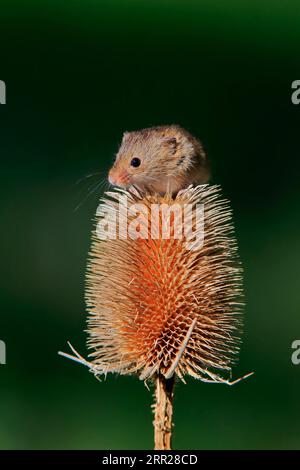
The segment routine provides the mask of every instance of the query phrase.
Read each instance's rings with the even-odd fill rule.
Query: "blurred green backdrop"
[[[300,367],[291,364],[291,341],[300,338],[299,293],[299,173],[300,165],[299,144],[300,108],[291,104],[291,82],[300,78],[299,48],[300,40],[300,6],[298,1],[161,1],[115,0],[32,1],[1,0],[0,15],[1,62],[0,77],[7,84],[7,104],[0,107],[1,131],[1,303],[0,338],[7,343],[7,365],[0,367],[0,447],[11,449],[109,449],[152,448],[152,417],[150,410],[152,395],[136,377],[109,376],[106,382],[98,383],[86,369],[57,356],[57,350],[67,350],[67,339],[85,356],[84,272],[94,215],[101,190],[97,190],[86,200],[89,188],[98,178],[87,179],[76,185],[76,181],[90,173],[101,171],[104,178],[124,131],[165,123],[179,123],[201,138],[211,158],[215,183],[220,183],[232,203],[241,255],[245,270],[246,309],[244,341],[235,377],[255,369],[255,376],[233,388],[188,380],[188,385],[179,384],[176,388],[174,446],[179,449],[300,449],[299,410]]]

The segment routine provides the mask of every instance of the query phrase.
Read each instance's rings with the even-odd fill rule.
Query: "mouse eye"
[[[131,161],[131,166],[135,167],[135,168],[140,166],[141,162],[142,161],[138,158],[133,158]]]

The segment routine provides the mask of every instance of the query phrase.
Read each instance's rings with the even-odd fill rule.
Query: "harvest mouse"
[[[210,177],[210,165],[201,143],[186,130],[177,125],[166,125],[129,132],[125,132],[114,163],[109,172],[108,180],[112,185],[127,188],[133,185],[142,191],[162,194],[169,193],[174,194],[191,184],[196,185],[206,183]]]

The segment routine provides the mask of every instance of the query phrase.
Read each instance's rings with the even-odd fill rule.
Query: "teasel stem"
[[[161,374],[157,374],[155,378],[155,392],[154,415],[154,440],[155,450],[171,450],[172,427],[173,409],[174,387],[174,374],[171,378],[167,379]]]

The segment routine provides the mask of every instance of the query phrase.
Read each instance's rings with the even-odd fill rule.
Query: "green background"
[[[89,173],[101,172],[104,179],[123,132],[157,124],[178,123],[202,139],[212,163],[214,182],[222,185],[225,195],[231,199],[242,261],[245,269],[245,291],[246,295],[245,330],[239,365],[234,371],[235,378],[254,369],[256,375],[234,387],[197,382],[192,379],[176,386],[174,445],[176,449],[283,449],[300,448],[299,407],[300,368],[291,363],[291,342],[300,338],[299,293],[299,166],[300,106],[291,104],[291,82],[300,78],[300,6],[298,1],[133,1],[2,1],[0,8],[0,31],[1,49],[0,78],[7,84],[7,104],[0,107],[1,200],[1,302],[0,337],[7,344],[7,364],[0,366],[0,447],[11,449],[123,449],[152,448],[152,416],[150,410],[152,395],[136,377],[110,376],[101,384],[83,367],[59,357],[57,350],[67,351],[67,339],[85,356],[84,273],[94,215],[101,192],[100,187],[86,199],[90,186],[100,181],[98,176],[75,182]]]

